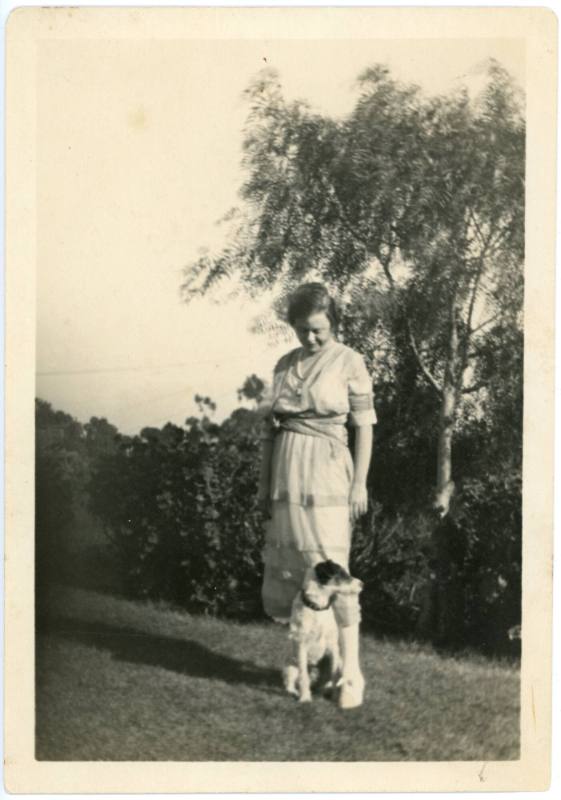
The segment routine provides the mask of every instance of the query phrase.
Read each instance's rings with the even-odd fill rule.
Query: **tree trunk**
[[[449,514],[451,501],[454,491],[454,483],[452,477],[452,447],[457,407],[461,388],[458,384],[461,380],[461,374],[458,368],[459,349],[458,338],[457,311],[453,306],[450,317],[448,352],[442,388],[438,438],[436,487],[434,499],[432,505],[436,515],[431,537],[431,551],[429,579],[426,586],[417,627],[418,633],[437,643],[453,642],[457,637],[462,624],[462,588],[458,577],[459,567],[457,560],[457,530]]]

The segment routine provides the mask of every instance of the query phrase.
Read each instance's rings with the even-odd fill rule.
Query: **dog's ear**
[[[331,560],[327,560],[316,564],[314,568],[317,580],[320,584],[324,585],[334,580],[346,580],[350,579],[350,576],[344,568]]]
[[[334,576],[336,572],[336,566],[334,562],[330,560],[326,560],[315,565],[314,570],[317,581],[322,585],[327,584]]]

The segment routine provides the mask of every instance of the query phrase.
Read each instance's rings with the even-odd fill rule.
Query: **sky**
[[[124,433],[135,434],[147,425],[180,424],[195,411],[194,394],[209,395],[217,404],[218,420],[238,406],[237,390],[252,372],[268,380],[276,359],[297,341],[274,343],[250,330],[255,317],[268,309],[269,296],[252,303],[245,297],[218,306],[206,298],[186,305],[179,294],[184,270],[205,247],[216,253],[224,241],[225,228],[217,223],[231,207],[240,203],[242,132],[248,109],[242,94],[258,71],[268,65],[278,69],[287,99],[305,98],[316,110],[339,117],[350,111],[356,98],[356,77],[374,62],[386,63],[396,77],[418,83],[429,94],[445,92],[461,82],[476,90],[482,81],[479,66],[483,60],[494,56],[524,85],[524,53],[518,40],[436,38],[431,40],[118,40],[42,41],[39,53],[37,113],[37,396],[84,422],[93,416],[105,417]]]

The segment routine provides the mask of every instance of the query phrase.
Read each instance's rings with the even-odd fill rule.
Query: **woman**
[[[299,287],[289,299],[288,320],[302,345],[279,359],[274,371],[270,411],[262,434],[263,448],[259,493],[261,507],[267,516],[264,556],[265,568],[262,594],[265,612],[277,621],[288,623],[293,600],[300,589],[306,568],[329,558],[348,569],[351,540],[351,523],[367,510],[366,480],[372,451],[373,425],[376,421],[373,405],[372,384],[361,355],[336,340],[338,317],[335,303],[321,283],[308,283]],[[333,604],[338,625],[342,660],[342,678],[339,706],[351,709],[363,702],[364,682],[359,663],[359,633],[360,611],[358,596],[341,596]],[[356,427],[354,462],[347,445],[347,420]]]

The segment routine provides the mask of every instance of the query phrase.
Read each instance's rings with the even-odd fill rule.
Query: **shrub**
[[[37,584],[40,601],[45,587],[55,581],[74,580],[87,560],[88,579],[97,571],[103,585],[123,585],[128,595],[167,600],[193,610],[245,619],[262,615],[260,592],[262,576],[262,519],[256,503],[260,454],[257,411],[241,407],[219,426],[211,419],[215,406],[208,397],[197,397],[201,417],[190,417],[182,427],[145,428],[138,437],[121,436],[106,420],[93,418],[85,425],[37,400],[36,517]],[[364,624],[380,633],[428,636],[438,644],[460,647],[470,644],[490,652],[517,652],[521,610],[521,476],[518,426],[499,436],[487,418],[468,420],[457,439],[456,460],[462,476],[452,510],[443,523],[434,518],[425,506],[431,491],[434,459],[429,436],[433,410],[423,393],[410,403],[389,384],[377,393],[385,424],[377,437],[370,489],[374,499],[367,514],[355,525],[350,569],[366,583],[362,597]],[[113,547],[111,556],[97,546],[77,557],[75,550],[84,547],[84,497]],[[241,387],[239,397],[255,406],[263,393],[263,383],[254,375]],[[412,421],[422,407],[422,425]],[[512,407],[506,403],[503,418]]]
[[[521,475],[515,470],[479,479],[468,479],[461,486],[449,516],[441,522],[429,512],[406,515],[385,512],[381,505],[374,503],[371,511],[355,527],[350,569],[366,583],[361,599],[365,624],[380,632],[403,635],[429,636],[434,644],[457,648],[471,645],[489,653],[519,654],[517,634],[521,617]]]
[[[351,556],[351,571],[365,583],[361,598],[364,624],[380,632],[395,634],[407,634],[414,631],[420,608],[420,588],[427,573],[428,565],[426,550],[430,532],[425,520],[419,516],[395,514],[386,514],[380,503],[372,503],[370,512],[355,526]]]
[[[129,595],[167,600],[193,610],[245,619],[262,615],[260,591],[262,576],[262,519],[255,502],[260,458],[255,411],[240,408],[219,426],[207,416],[189,418],[183,428],[168,424],[162,430],[147,428],[137,437],[122,437],[116,452],[99,452],[91,467],[91,507],[114,541]],[[366,583],[361,599],[365,626],[380,632],[402,635],[428,635],[438,644],[460,647],[470,643],[492,652],[513,650],[507,633],[520,623],[521,483],[519,472],[507,470],[502,474],[464,480],[450,515],[441,523],[429,512],[408,507],[403,513],[372,502],[370,512],[355,525],[350,569]]]
[[[169,424],[161,430],[144,429],[139,437],[123,438],[117,455],[99,459],[94,466],[90,490],[92,510],[110,530],[124,566],[127,590],[131,595],[165,599],[196,611],[242,617],[254,616],[260,612],[261,554],[260,517],[256,504],[255,488],[258,482],[259,444],[253,422],[254,412],[239,408],[230,424],[218,426],[207,417],[187,419],[185,429]]]
[[[457,512],[457,524],[465,539],[465,556],[462,573],[466,602],[466,637],[468,641],[490,651],[512,650],[517,644],[510,641],[509,632],[521,624],[522,515],[522,480],[520,471],[512,470],[478,479],[471,479],[462,485],[461,500]]]
[[[35,464],[35,544],[36,584],[39,600],[42,601],[44,593],[48,585],[63,579],[67,568],[67,533],[73,524],[75,516],[73,500],[73,484],[70,472],[71,455],[61,447],[54,447],[49,449],[37,448]]]

